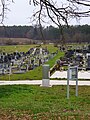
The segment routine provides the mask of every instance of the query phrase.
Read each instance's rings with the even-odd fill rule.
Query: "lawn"
[[[10,45],[6,46],[0,46],[0,50],[1,54],[3,52],[11,53],[16,51],[21,52],[26,52],[31,48],[37,46],[35,45]]]
[[[16,51],[21,52],[27,52],[30,48],[34,47],[38,47],[39,45],[34,44],[32,45],[12,45],[4,46],[0,46],[0,53],[4,52],[11,53]],[[46,48],[51,52],[54,52],[59,48],[55,47],[53,46],[55,45],[51,45],[45,44],[47,45],[41,45],[41,47]]]
[[[75,86],[70,86],[70,96],[71,94],[69,101],[66,97],[66,86],[54,86],[49,88],[37,86],[25,85],[15,85],[11,86],[7,85],[9,86],[0,86],[0,120],[4,119],[6,120],[13,119],[11,120],[16,120],[17,118],[21,120],[21,119],[24,120],[90,120],[90,87],[88,86],[79,86],[79,96],[77,97],[75,97]],[[5,119],[5,118],[9,118],[10,119]]]

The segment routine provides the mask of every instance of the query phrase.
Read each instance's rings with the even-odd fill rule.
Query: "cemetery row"
[[[23,73],[29,70],[32,70],[37,67],[46,62],[50,59],[54,57],[57,53],[58,52],[52,53],[50,54],[48,50],[46,49],[48,48],[43,48],[38,47],[34,48],[30,48],[26,53],[24,52],[18,52],[18,51],[11,53],[6,53],[4,52],[0,54],[0,74],[6,74],[11,73],[9,74],[14,73]]]
[[[86,46],[78,46],[80,47],[76,46],[76,48],[72,46],[70,46],[68,50],[68,47],[66,51],[66,48],[65,48],[61,46],[60,47],[59,49],[62,51],[65,51],[65,56],[62,58],[61,56],[59,60],[57,60],[51,72],[51,75],[53,71],[58,70],[62,70],[66,68],[67,68],[68,65],[74,66],[78,66],[78,69],[81,70],[90,70],[90,45]]]

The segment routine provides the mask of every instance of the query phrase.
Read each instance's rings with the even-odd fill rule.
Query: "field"
[[[82,88],[80,85],[79,90],[79,96],[77,97],[75,97],[75,86],[71,86],[70,89],[70,96],[71,94],[69,101],[66,97],[66,86],[54,86],[50,88],[48,88],[37,86],[30,86],[26,85],[18,86],[20,85],[15,85],[13,86],[0,86],[0,120],[4,119],[6,120],[10,120],[10,119],[14,120],[18,119],[19,120],[90,120],[90,87],[83,86]]]
[[[28,45],[26,44],[36,43],[35,39],[34,41],[30,39],[26,38],[0,38],[0,45]]]
[[[34,47],[38,47],[39,45],[34,44],[32,45],[12,45],[4,46],[0,46],[0,53],[3,52],[11,53],[16,51],[20,52],[24,51],[22,52],[27,52],[30,48]],[[53,46],[55,45],[41,45],[41,47],[45,47],[43,48],[47,47],[47,49],[51,52],[55,52],[57,49],[58,48]]]

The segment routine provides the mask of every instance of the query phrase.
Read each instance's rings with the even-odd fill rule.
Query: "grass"
[[[55,65],[56,60],[60,59],[60,57],[64,56],[64,52],[60,52],[60,50],[58,53],[54,58],[47,62],[47,64],[49,64],[51,69],[52,66],[53,68],[54,63]]]
[[[4,52],[11,53],[16,51],[21,52],[27,52],[30,48],[40,46],[38,45],[34,44],[32,45],[12,45],[4,46],[0,46],[0,53]],[[51,52],[55,52],[58,48],[53,46],[54,45],[50,45],[46,44],[47,45],[41,45],[41,47],[46,48]]]
[[[88,86],[80,86],[79,89],[79,96],[77,97],[75,97],[75,86],[70,86],[70,95],[71,95],[69,100],[67,100],[66,95],[66,86],[54,86],[50,88],[47,88],[38,86],[20,85],[15,85],[11,86],[7,85],[9,86],[0,86],[0,116],[3,115],[15,117],[23,117],[27,116],[27,117],[31,118],[31,120],[35,119],[36,120],[59,120],[59,118],[61,118],[60,120],[67,120],[68,117],[68,120],[89,120],[90,116],[90,87]],[[69,119],[69,118],[73,118],[74,119]],[[81,119],[82,118],[84,119]]]
[[[4,52],[11,53],[16,51],[21,52],[26,52],[31,48],[36,46],[34,45],[9,45],[11,46],[7,45],[9,46],[0,46],[0,52]]]

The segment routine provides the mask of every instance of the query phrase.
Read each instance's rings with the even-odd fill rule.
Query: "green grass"
[[[58,52],[58,53],[54,58],[47,62],[47,64],[49,64],[51,69],[52,66],[53,68],[53,66],[56,62],[56,60],[61,59],[59,58],[64,56],[64,52]]]
[[[66,86],[54,86],[50,88],[40,87],[40,86],[18,85],[11,86],[7,85],[9,86],[0,86],[0,116],[1,114],[1,113],[5,115],[6,114],[8,115],[17,116],[21,117],[22,115],[31,116],[32,119],[30,120],[37,119],[38,117],[40,118],[38,119],[43,120],[45,116],[47,119],[44,120],[55,120],[55,119],[55,118],[60,116],[64,119],[60,119],[63,120],[66,119],[67,116],[71,117],[73,116],[74,118],[69,120],[90,120],[86,118],[90,118],[90,87],[82,86],[79,87],[79,96],[77,97],[75,97],[75,86],[70,86],[70,95],[71,95],[69,100],[67,100],[66,95]],[[81,119],[82,117],[86,119]],[[40,119],[41,116],[42,119]],[[77,118],[79,119],[74,119]],[[58,119],[57,119],[56,120],[60,120]]]
[[[16,51],[21,52],[26,52],[31,48],[37,46],[35,45],[10,45],[6,46],[0,46],[0,52],[3,53],[1,52],[11,53]]]
[[[2,75],[0,76],[0,80],[39,80],[39,79],[42,79],[42,67],[41,66],[34,69],[34,70],[31,70],[23,74],[11,74],[9,78],[9,75]],[[10,79],[9,79],[10,78]]]
[[[11,53],[16,51],[21,52],[27,52],[30,48],[35,47],[40,45],[32,44],[34,45],[12,45],[4,46],[0,46],[0,53],[4,52]],[[41,45],[41,47],[46,48],[51,52],[55,52],[58,48],[53,46],[54,45],[50,45],[46,44],[47,45]]]

